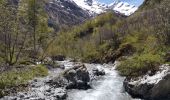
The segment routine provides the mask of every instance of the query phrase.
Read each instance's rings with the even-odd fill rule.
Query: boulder
[[[170,66],[168,65],[162,65],[161,67],[160,65],[160,70],[155,74],[151,76],[148,74],[144,76],[136,78],[126,78],[124,82],[124,86],[126,91],[134,97],[137,97],[150,100],[170,100]]]
[[[87,89],[91,86],[88,85],[88,83],[90,80],[89,71],[88,73],[87,69],[84,64],[79,64],[81,65],[77,65],[75,66],[70,70],[65,73],[64,76],[68,81],[70,83],[65,87],[68,89],[76,89],[74,88],[81,89]]]
[[[90,83],[90,76],[88,71],[87,70],[87,69],[84,64],[78,64],[71,68],[66,70],[64,73],[57,78],[54,79],[53,82],[50,82],[54,85],[58,87],[65,87],[67,89],[86,89],[90,88],[89,81]]]

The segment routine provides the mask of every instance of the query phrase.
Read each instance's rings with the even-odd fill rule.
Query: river
[[[67,92],[67,96],[68,95],[66,100],[138,100],[140,99],[134,99],[128,94],[124,91],[123,85],[124,77],[120,76],[117,70],[115,70],[117,63],[113,64],[102,64],[104,65],[98,64],[85,64],[85,65],[91,74],[92,69],[98,67],[96,68],[101,69],[105,71],[106,75],[102,76],[97,79],[92,81],[91,84],[92,88],[87,90],[80,90],[76,89],[70,90],[64,90],[61,88],[57,88],[50,86],[52,85],[47,84],[47,82],[55,77],[57,77],[63,70],[57,68],[50,71],[48,76],[44,78],[40,78],[34,79],[31,83],[29,90],[30,91],[25,92],[21,92],[14,96],[7,96],[3,98],[0,99],[1,100],[59,100],[55,98],[59,94],[63,95],[63,93]],[[73,66],[74,63],[69,61],[61,61],[63,62],[58,62],[59,64],[64,65],[66,69],[67,69]],[[64,100],[66,99],[58,99],[60,100]]]
[[[69,91],[68,95],[68,99],[66,100],[141,100],[139,99],[134,99],[128,94],[124,91],[123,84],[124,77],[120,76],[117,70],[115,70],[116,65],[110,65],[106,64],[104,65],[94,64],[96,65],[90,64],[86,64],[86,66],[91,67],[97,66],[103,68],[105,70],[106,74],[106,75],[102,77],[98,80],[93,82],[92,87],[92,89],[86,90],[73,90]]]

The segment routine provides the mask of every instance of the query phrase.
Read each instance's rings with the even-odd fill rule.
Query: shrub
[[[121,62],[120,67],[119,65],[117,69],[121,72],[120,73],[121,75],[130,76],[137,76],[145,74],[149,71],[154,72],[158,69],[158,67],[163,61],[160,55],[152,54],[143,54],[141,55],[135,55],[131,58],[125,60]]]

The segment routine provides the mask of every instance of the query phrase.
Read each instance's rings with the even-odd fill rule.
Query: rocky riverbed
[[[15,95],[7,96],[1,99],[2,100],[133,100],[133,98],[124,91],[123,87],[123,83],[124,77],[119,76],[118,72],[115,70],[115,66],[119,63],[111,64],[102,64],[104,65],[98,64],[85,64],[78,62],[71,62],[68,60],[64,61],[57,61],[57,62],[60,66],[61,67],[57,68],[50,69],[49,74],[47,77],[43,78],[37,78],[29,82],[29,87],[28,91],[24,92],[20,92]]]

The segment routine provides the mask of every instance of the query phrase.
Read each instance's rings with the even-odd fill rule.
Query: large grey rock
[[[79,65],[76,65],[72,68],[66,70],[63,74],[64,75],[61,75],[53,80],[52,84],[58,87],[65,87],[67,89],[86,89],[90,88],[89,81],[90,83],[90,77],[89,72],[88,72],[86,67],[82,64],[77,64]]]
[[[124,84],[125,90],[134,97],[138,97],[150,100],[170,100],[170,66],[168,65],[163,65],[161,66],[160,67],[160,71],[158,71],[155,75],[151,76],[148,75],[150,74],[140,77],[136,78],[138,79],[129,78],[129,79],[127,78],[125,79]]]

